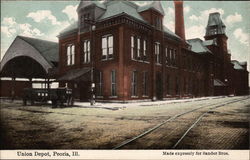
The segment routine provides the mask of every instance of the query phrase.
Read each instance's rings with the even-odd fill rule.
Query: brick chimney
[[[175,34],[176,34],[184,40],[185,40],[185,29],[184,22],[183,7],[183,1],[179,0],[181,1],[174,1],[175,9]]]

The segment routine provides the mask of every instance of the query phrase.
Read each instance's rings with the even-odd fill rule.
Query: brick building
[[[87,1],[81,1],[77,9],[78,17],[78,22],[67,28],[59,34],[59,67],[60,81],[62,86],[66,84],[75,90],[75,96],[80,99],[84,100],[89,99],[91,82],[91,68],[93,65],[94,73],[95,92],[98,100],[115,100],[117,101],[157,99],[185,97],[220,95],[226,95],[234,93],[233,88],[232,76],[234,71],[230,56],[227,50],[227,37],[225,31],[225,26],[220,17],[219,13],[212,13],[209,18],[206,30],[205,41],[198,39],[186,40],[183,13],[183,1],[175,2],[175,14],[176,18],[175,33],[172,32],[163,25],[164,11],[160,2],[155,1],[145,6],[139,6],[130,1],[107,1],[103,3]],[[95,21],[94,28],[84,19],[90,19]]]
[[[206,30],[205,40],[195,39],[186,40],[183,11],[183,1],[175,1],[175,34],[163,25],[164,11],[159,1],[154,1],[144,6],[139,6],[130,1],[106,1],[102,3],[98,1],[81,1],[77,9],[78,17],[78,21],[66,28],[58,34],[59,44],[58,71],[56,76],[61,86],[67,86],[73,89],[75,98],[84,101],[89,100],[92,81],[94,84],[94,89],[97,101],[118,101],[122,102],[136,100],[158,100],[172,98],[197,97],[203,96],[239,94],[248,94],[248,73],[245,62],[231,61],[231,56],[228,51],[227,46],[227,38],[225,30],[226,27],[220,17],[219,13],[214,13],[210,14]]]

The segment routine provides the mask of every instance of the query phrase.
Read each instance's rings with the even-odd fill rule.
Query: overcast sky
[[[57,41],[57,36],[60,31],[71,23],[77,20],[76,9],[79,2],[77,1],[38,1],[1,1],[1,59],[8,48],[17,35],[20,35],[45,39],[53,41]],[[220,12],[223,20],[227,27],[226,32],[229,38],[228,43],[228,47],[232,54],[232,59],[236,59],[242,61],[248,61],[248,69],[249,71],[250,55],[250,26],[249,15],[250,2],[246,1],[241,2],[239,1],[185,1],[184,4],[185,26],[187,39],[194,38],[199,38],[203,39],[208,18],[209,13],[216,12]],[[172,1],[161,1],[165,12],[164,24],[174,32],[174,10]],[[135,2],[141,5],[151,2],[148,1],[144,2]]]

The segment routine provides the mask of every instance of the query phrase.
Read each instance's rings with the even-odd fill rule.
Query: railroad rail
[[[209,109],[209,110],[202,114],[189,128],[177,142],[173,147],[173,148],[177,147],[177,146],[187,134],[202,118],[203,117],[210,111],[216,108],[227,105],[228,104],[235,103],[244,100],[249,99],[249,97],[245,98],[241,98],[236,100],[230,100],[226,102],[213,103],[214,104],[204,105],[202,106],[179,114],[177,114],[162,122],[149,129],[142,133],[130,139],[126,140],[123,142],[114,147],[113,150],[122,148],[123,147],[135,141],[156,130],[168,122],[169,122],[176,119],[177,118],[190,113],[194,112],[203,108],[210,107]],[[213,107],[210,106],[215,106]]]
[[[234,103],[248,99],[250,98],[248,97],[249,98],[245,98],[243,99],[237,100],[223,104],[219,105],[216,106],[211,108],[207,111],[201,115],[196,119],[194,123],[192,123],[192,124],[186,131],[173,146],[172,149],[175,149],[186,136],[191,130],[193,128],[201,121],[203,117],[214,110],[214,109],[225,106],[226,105]]]

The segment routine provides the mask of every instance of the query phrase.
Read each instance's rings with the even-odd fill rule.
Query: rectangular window
[[[172,61],[172,51],[174,50],[170,49],[169,50],[169,56],[170,64]]]
[[[102,59],[107,59],[107,38],[106,37],[102,37]]]
[[[143,40],[143,56],[146,57],[147,55],[146,50],[147,52],[147,44],[146,40]]]
[[[90,19],[90,15],[88,12],[86,15],[85,13],[82,17],[81,15],[81,23],[82,27],[87,27],[90,25],[86,23],[85,25],[85,20],[88,19]]]
[[[102,59],[104,60],[113,59],[113,53],[114,55],[113,50],[114,50],[113,47],[113,42],[114,44],[113,40],[113,36],[111,35],[106,35],[102,37]]]
[[[137,96],[137,71],[133,71],[132,74],[132,96]]]
[[[83,56],[83,63],[89,63],[91,58],[90,57],[90,40],[86,40],[84,41]]]
[[[91,57],[90,54],[91,54],[90,50],[91,48],[90,41],[87,41],[87,62],[90,62],[91,61]]]
[[[113,36],[108,36],[108,59],[112,59],[113,57]]]
[[[87,61],[87,41],[84,41],[83,52],[83,62],[86,63]]]
[[[75,63],[75,45],[72,45],[72,65],[76,64]]]
[[[156,63],[159,64],[161,63],[160,58],[160,43],[156,42],[155,45],[155,51],[156,59]]]
[[[67,46],[67,65],[69,66],[71,63],[71,52],[70,54],[71,50],[70,52],[71,48],[70,46],[71,45]]]
[[[143,95],[146,96],[148,95],[148,86],[147,88],[148,84],[148,72],[144,71],[146,72],[143,72]]]
[[[103,76],[101,71],[97,72],[97,83],[95,84],[97,84],[96,88],[96,92],[97,96],[102,96],[103,94]]]
[[[140,42],[140,38],[137,38],[137,58],[140,59],[141,47]]]
[[[67,46],[67,64],[68,66],[76,64],[75,63],[75,45],[71,44]]]
[[[143,59],[141,60],[146,61],[147,61],[147,41],[145,40],[143,40],[143,50],[142,48],[143,55]]]
[[[167,67],[169,64],[169,59],[168,52],[168,48],[166,46],[165,50],[166,62]]]
[[[111,96],[116,96],[116,74],[115,70],[112,70],[111,73]]]
[[[131,57],[134,61],[136,59],[135,56],[135,37],[133,36],[131,36]]]
[[[173,65],[176,66],[177,62],[177,51],[175,50],[173,50]]]

